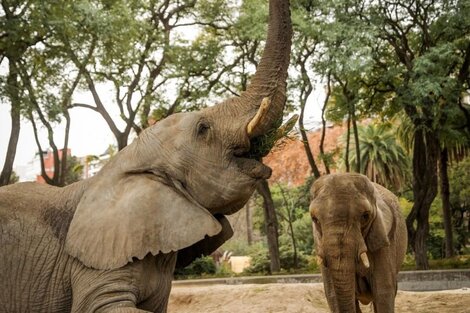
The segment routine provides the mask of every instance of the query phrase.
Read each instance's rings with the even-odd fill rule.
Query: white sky
[[[104,152],[108,145],[114,143],[114,138],[106,123],[99,114],[91,110],[82,108],[75,108],[70,111],[71,117],[71,123],[69,139],[69,146],[72,150],[72,155],[83,156],[90,154],[100,154]],[[38,150],[35,140],[31,123],[24,118],[21,118],[21,129],[14,166],[24,165],[33,159],[35,154]],[[11,130],[10,106],[4,103],[0,103],[0,166],[3,166]],[[54,134],[56,143],[60,149],[63,145],[65,123],[54,128]],[[49,147],[46,128],[40,129],[40,139],[42,147],[45,150]],[[76,100],[84,103],[93,104],[91,97],[81,93]],[[113,120],[118,121],[119,117],[113,113]]]

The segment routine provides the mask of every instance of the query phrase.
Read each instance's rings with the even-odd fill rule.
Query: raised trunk
[[[241,94],[240,98],[242,105],[248,107],[242,112],[246,112],[252,117],[257,111],[263,98],[267,97],[271,99],[272,103],[264,119],[262,119],[249,137],[256,137],[265,133],[269,130],[278,127],[282,120],[282,116],[286,98],[286,89],[287,69],[289,65],[292,30],[288,0],[270,0],[269,5],[269,22],[267,39],[265,48],[261,60],[253,77],[245,92]]]

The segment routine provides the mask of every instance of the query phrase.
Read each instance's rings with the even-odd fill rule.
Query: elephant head
[[[270,0],[269,26],[266,46],[257,70],[248,87],[241,95],[200,111],[175,114],[144,130],[134,142],[122,150],[93,178],[78,205],[66,238],[66,251],[88,266],[100,269],[116,268],[124,265],[134,258],[141,259],[150,252],[154,255],[183,249],[214,236],[214,244],[219,245],[231,235],[231,229],[223,216],[239,210],[250,197],[258,180],[268,178],[272,171],[253,156],[258,138],[277,129],[281,120],[286,98],[286,81],[292,33],[288,0]],[[206,253],[215,247],[199,243]]]
[[[323,265],[322,272],[326,269],[331,277],[337,303],[333,304],[341,312],[355,312],[356,302],[356,278],[366,275],[371,265],[368,256],[380,249],[389,245],[388,234],[392,223],[388,221],[392,219],[390,211],[385,209],[386,205],[374,185],[366,176],[358,174],[334,174],[323,176],[314,182],[311,189],[312,201],[310,205],[310,212],[313,222],[316,251],[319,263]]]

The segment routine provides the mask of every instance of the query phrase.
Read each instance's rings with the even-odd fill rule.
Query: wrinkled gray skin
[[[271,0],[268,39],[262,59],[247,91],[240,96],[198,112],[175,114],[146,130],[131,144],[116,155],[95,177],[61,188],[31,183],[23,183],[0,188],[0,312],[165,312],[175,265],[184,266],[200,255],[211,253],[233,234],[230,225],[224,216],[240,209],[251,195],[258,180],[268,178],[272,170],[255,160],[247,158],[253,140],[276,127],[284,107],[291,38],[289,4],[288,0]],[[248,132],[247,125],[253,119],[264,97],[270,97],[272,104],[266,116]]]
[[[310,212],[313,221],[316,252],[320,262],[326,297],[331,311],[344,313],[349,312],[361,312],[358,301],[365,305],[373,301],[374,313],[389,313],[394,312],[394,304],[397,287],[397,275],[405,254],[407,245],[407,235],[405,222],[400,210],[397,198],[389,191],[383,187],[370,181],[366,176],[357,174],[333,174],[323,176],[314,183],[311,189],[312,201],[310,207]],[[371,267],[366,268],[360,257],[362,252],[366,253]]]

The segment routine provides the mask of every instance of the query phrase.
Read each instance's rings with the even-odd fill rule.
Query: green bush
[[[179,277],[183,277],[202,276],[209,274],[211,275],[216,273],[216,267],[213,259],[209,256],[205,256],[196,259],[189,265],[182,269],[177,269],[175,272],[175,276]]]
[[[251,261],[251,265],[247,268],[243,271],[247,273],[254,274],[252,273],[266,274],[270,272],[270,264],[269,253],[267,249],[268,248],[263,247],[263,248],[259,250],[255,253],[249,256],[253,257],[252,258]]]
[[[290,246],[286,245],[282,245],[284,246],[280,246],[280,259],[281,267],[283,270],[287,270],[298,269],[307,268],[308,264],[308,260],[307,256],[300,251],[297,251],[297,266],[295,265],[294,258],[294,254],[293,250]]]

